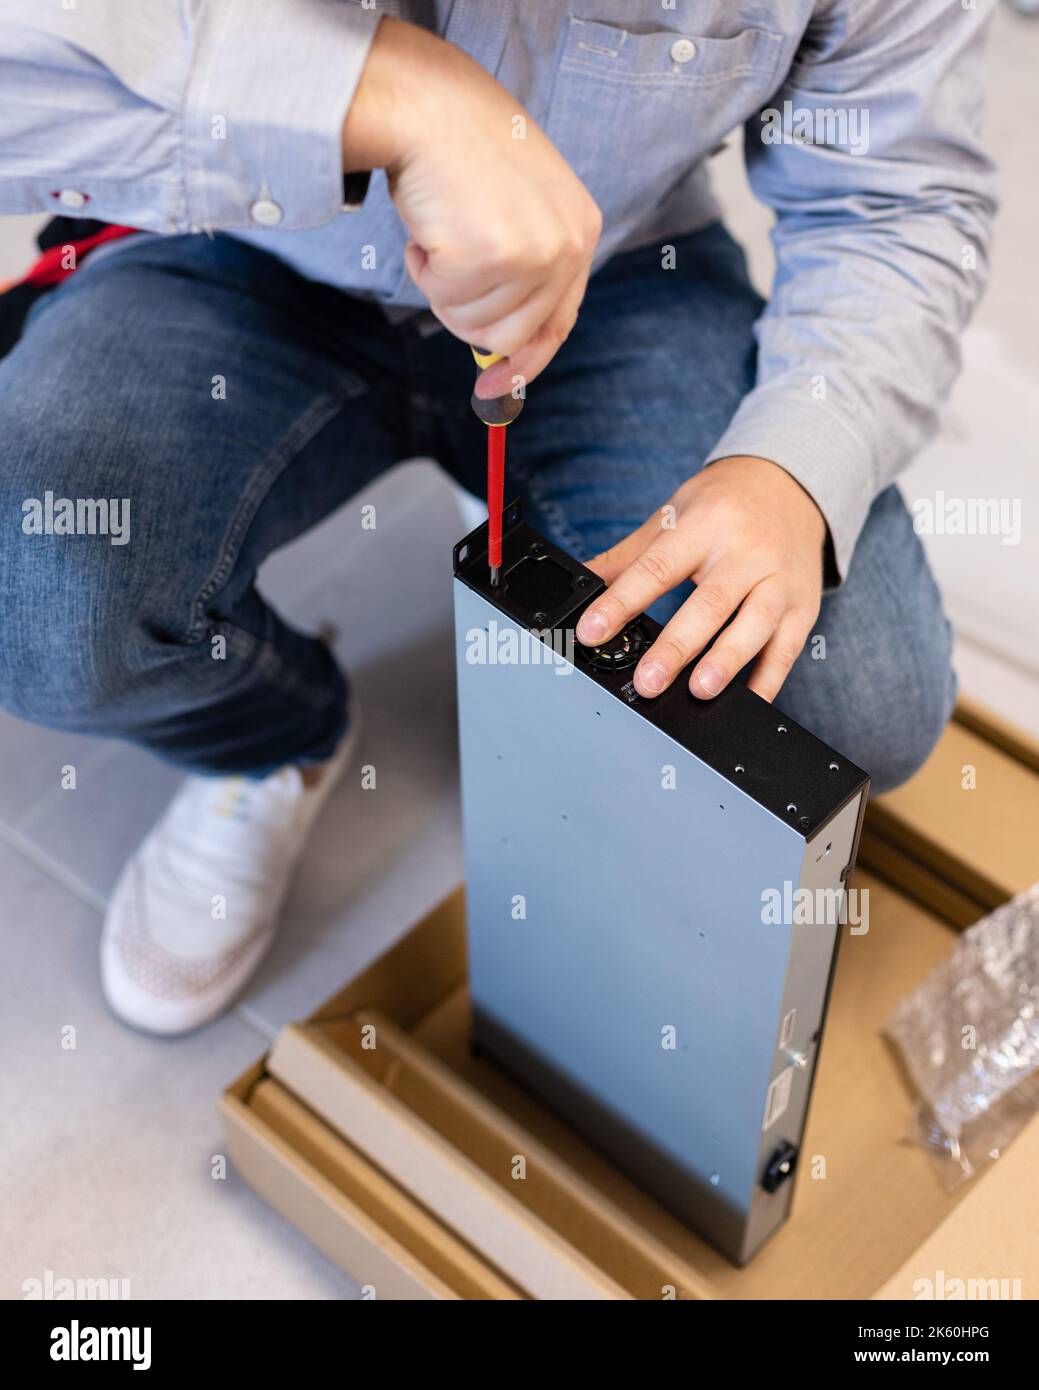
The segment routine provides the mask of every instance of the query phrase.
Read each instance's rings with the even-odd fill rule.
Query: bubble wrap
[[[1039,882],[965,931],[952,955],[901,1001],[885,1028],[888,1036],[897,1044],[933,1123],[953,1144],[1004,1096],[1039,1068]]]

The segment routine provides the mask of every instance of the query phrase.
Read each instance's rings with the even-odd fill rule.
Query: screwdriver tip
[[[491,565],[490,567],[490,583],[492,587],[497,587],[499,583],[500,567]]]

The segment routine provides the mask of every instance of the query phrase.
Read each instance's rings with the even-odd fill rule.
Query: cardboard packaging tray
[[[457,891],[306,1022],[283,1029],[270,1053],[230,1086],[220,1101],[230,1157],[248,1181],[375,1297],[406,1299],[912,1298],[960,1279],[1007,1281],[1024,1298],[1039,1296],[1039,1256],[1027,1234],[1039,1226],[1039,1197],[1029,1175],[1039,1157],[1039,1116],[989,1171],[950,1196],[941,1188],[927,1154],[902,1142],[914,1104],[894,1054],[879,1034],[896,1001],[954,948],[957,927],[1039,876],[1039,749],[971,708],[950,727],[926,768],[905,789],[878,800],[854,885],[870,889],[869,932],[844,937],[790,1221],[746,1268],[736,1269],[619,1173],[527,1092],[469,1050],[463,893]]]

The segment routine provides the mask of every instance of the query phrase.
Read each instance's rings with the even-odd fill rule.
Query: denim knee
[[[926,762],[949,721],[955,701],[956,680],[951,661],[951,642],[942,632],[923,635],[914,659],[914,676],[907,684],[904,698],[893,712],[887,701],[877,703],[872,718],[862,718],[853,736],[855,747],[848,750],[850,756],[870,773],[872,795],[894,789],[910,779]]]
[[[895,628],[883,637],[887,651],[879,650],[875,639],[867,659],[857,650],[849,662],[838,656],[840,633],[834,633],[829,658],[814,662],[808,653],[802,655],[776,700],[777,707],[792,716],[837,751],[852,760],[870,775],[873,795],[890,790],[907,781],[926,761],[950,718],[955,698],[956,682],[951,663],[951,635],[942,618],[941,623],[911,635]]]
[[[128,517],[113,509],[112,500],[65,495],[90,490],[70,479],[69,441],[47,428],[43,405],[23,389],[8,394],[0,418],[7,465],[0,474],[0,585],[4,606],[0,645],[0,707],[27,720],[63,727],[89,729],[94,715],[120,698],[132,678],[129,657],[140,629],[131,612],[133,586],[122,536]],[[85,435],[77,444],[79,458],[91,458],[91,439]]]
[[[90,729],[97,716],[124,696],[133,678],[130,656],[135,644],[134,620],[128,609],[128,591],[95,557],[92,543],[104,543],[100,537],[70,535],[62,538],[28,535],[18,532],[3,539],[0,563],[5,595],[4,631],[0,643],[0,705],[19,717],[60,727]]]
[[[777,705],[870,774],[874,793],[890,790],[909,779],[928,758],[950,717],[957,687],[952,668],[952,630],[942,608],[941,597],[901,495],[892,486],[875,500],[854,554],[844,586],[825,597],[813,633],[777,699]]]

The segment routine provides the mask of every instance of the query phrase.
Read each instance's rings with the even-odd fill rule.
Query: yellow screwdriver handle
[[[487,400],[477,397],[474,392],[471,397],[471,405],[478,418],[489,426],[507,425],[517,417],[523,408],[524,401],[522,396],[514,396],[511,392],[495,399]],[[471,352],[478,368],[482,371],[503,360],[503,356],[470,344]]]
[[[472,354],[476,363],[481,370],[484,370],[496,363],[502,360],[502,356],[482,348],[470,345]]]

